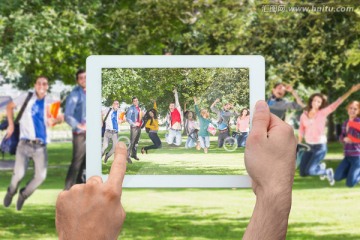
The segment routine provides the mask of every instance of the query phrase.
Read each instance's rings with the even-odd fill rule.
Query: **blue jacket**
[[[131,126],[135,127],[136,126],[135,124],[139,117],[141,116],[140,113],[135,106],[136,105],[131,105],[128,110],[126,114],[126,120],[130,125]]]
[[[72,128],[73,132],[78,133],[84,132],[84,131],[77,128],[78,123],[86,123],[86,95],[84,91],[80,86],[76,86],[71,92],[67,98],[66,100],[65,113],[65,120]]]

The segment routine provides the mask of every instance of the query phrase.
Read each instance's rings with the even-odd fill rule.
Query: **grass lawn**
[[[214,239],[241,239],[252,212],[255,201],[252,189],[123,189],[123,203],[127,216],[120,239]],[[293,204],[289,222],[288,239],[322,239],[327,240],[350,239],[360,239],[360,224],[359,220],[360,208],[360,185],[351,189],[346,187],[344,181],[336,183],[335,187],[330,187],[326,181],[320,181],[317,177],[300,178],[297,172],[295,179],[293,194]],[[54,221],[54,207],[57,195],[64,186],[64,181],[71,155],[71,143],[54,143],[49,146],[49,162],[48,177],[41,187],[27,200],[21,212],[15,210],[16,195],[11,206],[7,209],[0,205],[0,239],[57,239]],[[329,144],[329,153],[326,157],[328,166],[336,168],[342,156],[342,150],[340,144]],[[2,201],[12,173],[11,171],[0,171],[0,197]],[[130,166],[134,168],[148,158],[139,155],[144,158]],[[21,188],[32,173],[31,168],[22,183]],[[170,150],[165,148],[159,157],[168,155]],[[214,152],[219,158],[223,158],[224,151]],[[194,156],[202,156],[204,155],[194,151]]]

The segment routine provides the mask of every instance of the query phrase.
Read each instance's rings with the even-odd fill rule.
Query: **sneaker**
[[[133,163],[130,158],[131,157],[127,157],[127,161],[130,165],[131,164]]]
[[[327,170],[326,168],[326,172],[327,178],[331,187],[332,186],[335,184],[334,176],[334,173],[332,168],[328,168]]]
[[[326,168],[326,163],[323,162],[319,165],[321,170],[325,170]],[[327,176],[326,174],[324,175],[320,175],[320,180],[325,180]]]
[[[20,211],[21,210],[24,203],[27,198],[24,194],[23,196],[23,193],[24,189],[21,189],[19,193],[18,202],[17,200],[16,210]]]
[[[15,194],[11,194],[9,191],[9,187],[8,189],[3,202],[4,207],[9,207],[11,205],[12,199]]]

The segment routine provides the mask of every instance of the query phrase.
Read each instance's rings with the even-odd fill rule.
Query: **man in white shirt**
[[[115,99],[111,108],[106,108],[102,110],[103,121],[105,121],[105,131],[103,140],[102,153],[102,157],[105,153],[105,151],[108,147],[109,143],[109,139],[111,139],[112,143],[112,147],[110,151],[106,153],[104,160],[104,163],[106,163],[109,157],[110,158],[115,151],[115,147],[118,141],[119,124],[123,122],[120,118],[119,102]]]
[[[30,158],[34,161],[34,165],[35,173],[33,177],[24,188],[20,189],[19,195],[16,207],[17,210],[21,210],[25,200],[42,184],[46,177],[47,171],[47,148],[46,146],[49,141],[49,136],[47,132],[48,127],[62,122],[63,116],[59,114],[55,117],[50,114],[51,110],[51,104],[56,101],[47,96],[48,84],[48,78],[41,76],[36,79],[35,86],[35,90],[28,102],[19,122],[20,126],[20,140],[17,147],[16,154],[15,164],[11,181],[4,199],[4,206],[6,207],[10,206],[13,197],[17,192],[20,182],[24,178],[26,169]],[[24,103],[28,92],[11,101],[7,106],[7,115],[9,125],[7,129],[7,137],[10,137],[14,131],[13,109],[17,106],[22,106]]]

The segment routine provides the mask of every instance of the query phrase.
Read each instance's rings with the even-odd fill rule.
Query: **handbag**
[[[12,134],[8,139],[6,134],[2,141],[0,146],[0,150],[3,154],[4,157],[4,153],[8,153],[12,155],[15,155],[17,146],[18,145],[20,132],[19,122],[26,107],[29,101],[33,94],[33,92],[29,92],[19,112],[19,113],[14,121],[14,130]],[[5,127],[5,130],[8,126],[8,121],[6,120],[1,123],[1,127]]]
[[[214,136],[216,133],[216,128],[213,124],[209,123],[207,130],[208,132]]]
[[[100,136],[104,137],[105,132],[106,128],[106,121],[109,114],[111,110],[111,108],[109,108],[109,110],[106,115],[103,121],[102,128],[102,135]]]

